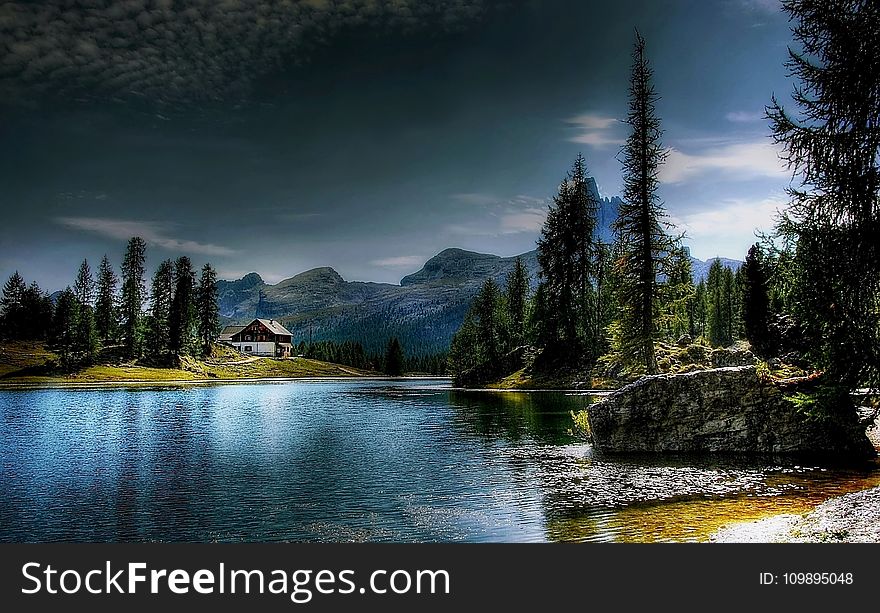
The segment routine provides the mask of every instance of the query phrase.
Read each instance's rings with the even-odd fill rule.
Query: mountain
[[[702,280],[705,281],[708,277],[709,270],[715,258],[710,259],[705,261],[697,259],[691,256],[692,272],[695,284]],[[726,258],[718,258],[723,266],[732,270],[735,272],[742,265],[742,261]]]
[[[222,317],[226,323],[244,323],[256,317],[273,318],[281,321],[293,333],[295,342],[314,340],[359,340],[368,352],[380,352],[391,335],[399,336],[408,355],[426,355],[446,350],[466,311],[483,282],[490,277],[500,284],[514,267],[515,257],[506,258],[456,249],[448,249],[429,259],[421,270],[403,278],[400,285],[345,281],[333,268],[318,268],[301,273],[274,285],[265,283],[257,273],[251,273],[239,280],[218,282],[219,303]],[[532,278],[533,286],[537,284],[537,253],[532,251],[521,256]]]

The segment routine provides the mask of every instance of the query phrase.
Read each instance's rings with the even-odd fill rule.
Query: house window
[[[247,352],[251,352],[253,351],[252,346],[248,345],[247,344],[244,348],[244,351]]]

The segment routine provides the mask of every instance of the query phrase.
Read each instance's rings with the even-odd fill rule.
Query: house
[[[292,349],[292,333],[277,321],[264,319],[256,319],[246,326],[226,326],[221,333],[218,341],[230,345],[245,354],[272,357],[290,357]]]

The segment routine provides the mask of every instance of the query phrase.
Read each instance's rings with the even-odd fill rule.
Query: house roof
[[[277,335],[285,335],[292,336],[292,333],[277,321],[276,320],[256,319],[273,333]]]
[[[245,328],[245,326],[235,325],[226,325],[222,330],[219,336],[220,341],[227,340],[231,340],[232,336],[233,336]]]

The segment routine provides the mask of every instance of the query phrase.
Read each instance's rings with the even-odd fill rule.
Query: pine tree
[[[210,355],[212,347],[220,330],[220,319],[218,301],[217,274],[210,264],[205,264],[202,269],[197,294],[198,335],[202,355]],[[352,352],[345,363],[352,365],[353,356]]]
[[[796,243],[797,276],[793,290],[795,313],[808,340],[809,356],[814,366],[825,371],[827,379],[845,389],[865,385],[875,389],[880,387],[880,324],[876,300],[880,292],[880,69],[880,46],[876,43],[880,26],[880,4],[867,0],[784,0],[783,7],[794,23],[793,34],[802,51],[789,50],[788,73],[798,80],[793,95],[797,113],[790,113],[775,96],[767,110],[776,142],[784,146],[784,157],[799,184],[789,190],[791,203],[778,231]]]
[[[770,326],[770,300],[767,273],[764,262],[764,257],[759,245],[755,244],[749,250],[742,268],[744,278],[743,297],[743,318],[745,335],[757,355],[767,357],[773,354],[775,347],[775,342]]]
[[[104,344],[108,344],[115,339],[117,333],[116,290],[118,280],[116,274],[108,257],[104,255],[99,268],[97,284],[97,294],[95,310],[95,318],[97,333],[100,339]]]
[[[543,360],[547,365],[586,357],[588,362],[598,357],[598,347],[594,285],[594,261],[596,250],[595,234],[599,204],[589,186],[584,157],[579,154],[570,171],[559,187],[538,240],[538,260],[541,270],[545,319],[542,323],[543,333]]]
[[[398,377],[403,375],[404,355],[401,345],[397,337],[392,337],[389,341],[386,349],[384,361],[384,373],[389,376]]]
[[[514,265],[514,269],[507,276],[505,289],[507,310],[509,319],[510,329],[511,348],[522,345],[526,341],[527,332],[526,328],[527,320],[527,307],[529,296],[529,274],[521,258],[517,258]]]
[[[189,355],[193,348],[196,332],[195,301],[195,276],[190,259],[183,255],[175,262],[175,290],[169,317],[170,333],[170,346],[173,353],[177,355]]]
[[[476,322],[476,338],[478,345],[477,349],[483,363],[493,364],[497,362],[502,355],[505,347],[504,337],[501,293],[496,283],[489,277],[483,285],[473,304],[474,313]]]
[[[76,327],[74,343],[74,351],[77,357],[77,361],[82,364],[90,364],[93,360],[98,351],[99,345],[98,336],[95,324],[93,305],[95,293],[95,284],[88,261],[84,259],[78,272],[73,288],[76,304],[75,315]]]
[[[174,294],[174,263],[170,260],[163,260],[157,269],[152,279],[150,300],[151,308],[146,347],[149,357],[161,363],[167,362],[171,352],[170,312]]]
[[[726,318],[727,312],[725,294],[724,266],[717,257],[711,264],[706,283],[707,303],[707,317],[708,339],[712,345],[717,347],[729,345],[728,332],[729,326]]]
[[[52,300],[38,285],[34,280],[27,288],[22,295],[23,319],[23,329],[26,333],[26,337],[32,340],[43,340],[47,338],[52,316]]]
[[[142,341],[141,321],[144,298],[146,293],[144,276],[145,270],[146,242],[138,237],[134,237],[129,241],[122,265],[122,292],[120,308],[121,328],[121,334],[127,357],[131,359],[140,357]]]
[[[27,337],[27,332],[24,328],[24,319],[25,315],[24,298],[27,287],[23,278],[17,270],[8,280],[4,286],[2,296],[0,300],[0,322],[2,322],[2,336],[8,339],[21,339]]]
[[[649,375],[659,371],[653,346],[658,337],[659,303],[660,298],[657,275],[663,271],[663,259],[672,247],[672,242],[664,228],[664,210],[657,195],[659,169],[667,155],[660,141],[662,132],[655,108],[658,97],[652,84],[653,72],[646,57],[644,39],[637,32],[629,95],[630,108],[625,122],[632,129],[622,152],[624,196],[613,226],[619,248],[619,256],[616,263],[620,317],[617,325],[619,349],[623,361],[632,366],[641,365]]]
[[[663,306],[663,327],[669,340],[675,340],[686,334],[690,334],[692,326],[692,314],[689,308],[693,302],[695,291],[693,281],[692,266],[689,254],[685,248],[678,246],[671,251],[668,262],[666,278],[661,287],[661,291]]]
[[[708,315],[709,311],[706,284],[704,280],[700,280],[700,282],[696,285],[693,297],[689,307],[690,319],[692,323],[691,334],[695,339],[699,337],[706,338],[708,333]]]
[[[52,346],[58,354],[61,367],[65,370],[71,370],[75,365],[77,361],[74,356],[76,350],[77,302],[76,296],[71,288],[67,287],[58,298],[54,311],[50,334],[50,341]]]

